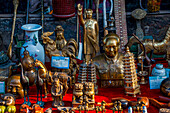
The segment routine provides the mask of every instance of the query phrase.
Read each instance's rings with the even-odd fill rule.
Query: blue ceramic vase
[[[166,76],[165,68],[163,68],[163,64],[155,64],[157,65],[153,68],[152,72],[152,76]]]
[[[25,43],[24,43],[22,49],[21,47],[20,54],[21,58],[25,57],[24,56],[23,53],[24,52],[24,48],[23,47],[28,46],[27,49],[29,52],[30,56],[34,58],[34,60],[36,59],[42,62],[43,63],[45,63],[45,55],[43,46],[40,43],[38,37],[38,29],[39,31],[42,27],[40,25],[36,24],[26,24],[22,26],[21,29],[24,30],[25,30]]]

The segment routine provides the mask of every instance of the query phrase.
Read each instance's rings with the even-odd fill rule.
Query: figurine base
[[[136,88],[135,90],[131,91],[125,91],[126,96],[131,95],[133,95],[133,97],[136,97],[136,94],[140,94],[139,95],[141,94],[140,87]]]
[[[76,108],[80,105],[82,105],[82,103],[72,103],[72,107],[75,108]]]
[[[35,104],[41,105],[39,106],[43,108],[44,106],[44,102],[40,101],[39,101]]]

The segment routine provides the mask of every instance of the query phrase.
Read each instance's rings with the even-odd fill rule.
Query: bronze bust
[[[23,98],[24,97],[24,93],[23,88],[20,81],[20,75],[15,75],[11,76],[8,80],[7,85],[7,92],[12,94],[16,97],[14,98]]]
[[[93,61],[96,66],[96,70],[97,74],[100,78],[101,82],[101,87],[114,87],[123,86],[123,63],[122,58],[123,60],[123,56],[122,54],[118,52],[119,48],[120,39],[118,35],[113,33],[110,33],[105,36],[103,41],[105,53],[99,55],[93,58]]]

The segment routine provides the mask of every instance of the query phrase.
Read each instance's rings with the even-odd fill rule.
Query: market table
[[[149,83],[145,85],[139,85],[141,86],[140,91],[141,89],[141,95],[137,95],[137,97],[127,96],[125,95],[124,88],[101,88],[100,86],[100,82],[98,79],[98,87],[99,85],[98,91],[98,95],[95,95],[95,102],[102,102],[104,99],[107,103],[111,102],[111,98],[119,97],[123,97],[133,101],[136,101],[138,96],[151,98],[155,98],[156,100],[159,96],[163,96],[162,95],[159,89],[154,89],[150,90],[149,85]],[[70,107],[72,106],[72,89],[69,89],[67,93],[64,97],[63,99],[65,106]],[[29,94],[31,103],[33,104],[36,103],[37,99],[36,86],[31,86],[30,89]],[[44,110],[46,110],[48,108],[52,107],[52,98],[51,94],[48,94],[48,98],[43,98],[44,103],[45,101]],[[150,104],[148,109],[148,113],[159,113],[159,109],[154,106]],[[24,101],[24,99],[16,99],[16,103],[17,113],[19,112],[19,108],[20,106]],[[160,60],[159,58],[156,63],[152,65],[152,69],[156,64],[157,63],[162,63],[164,66],[164,68],[167,68],[167,62],[164,60]],[[56,113],[57,111],[57,109],[55,108],[51,108],[53,109],[53,113]],[[108,109],[107,109],[106,113],[111,113],[112,111]],[[97,111],[89,111],[89,113],[94,113]],[[127,113],[127,109],[123,111],[125,112],[123,113]],[[48,89],[50,90],[50,86]],[[48,68],[50,68],[49,65]],[[77,113],[79,112],[77,111],[76,111]],[[48,65],[47,63],[46,65]]]

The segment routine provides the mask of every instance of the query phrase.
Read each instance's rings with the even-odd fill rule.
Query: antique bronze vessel
[[[99,75],[101,82],[101,87],[118,87],[123,86],[123,81],[124,77],[123,72],[123,63],[122,58],[123,60],[123,55],[119,52],[118,52],[120,40],[119,36],[113,33],[109,33],[109,34],[105,36],[103,41],[105,53],[98,55],[92,59],[94,64],[96,67],[97,75]]]
[[[34,59],[29,55],[29,51],[27,49],[26,51],[27,46],[23,48],[26,50],[24,52],[24,57],[21,59],[21,63],[23,67],[24,71],[24,75],[28,77],[29,81],[29,85],[31,86],[35,84],[35,82],[34,82],[36,79],[36,75],[34,67]]]
[[[24,96],[24,92],[20,79],[20,75],[13,75],[8,79],[7,86],[7,92],[12,94],[16,97],[14,98],[23,98]]]
[[[86,10],[86,19],[83,19],[82,8],[82,7],[79,3],[78,5],[78,14],[80,21],[81,24],[83,28],[84,33],[83,35],[84,49],[85,61],[88,63],[94,56],[95,58],[96,53],[98,53],[100,51],[99,46],[99,29],[98,22],[94,19],[92,17],[93,10],[89,9]]]

